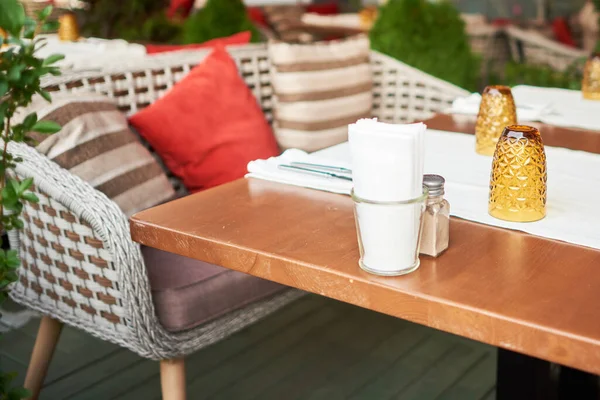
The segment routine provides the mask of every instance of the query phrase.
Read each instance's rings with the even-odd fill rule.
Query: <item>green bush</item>
[[[199,11],[188,18],[184,24],[182,35],[182,40],[184,44],[201,43],[216,38],[228,36],[245,31],[252,31],[252,42],[256,42],[260,41],[260,36],[258,31],[250,19],[245,6],[241,0],[209,0],[204,8]]]
[[[564,72],[557,71],[548,66],[533,65],[511,62],[506,65],[504,79],[490,82],[493,83],[499,83],[510,86],[522,85],[526,85],[542,87],[551,87],[577,90],[581,90],[582,72],[582,62],[575,63]]]
[[[472,53],[463,22],[457,9],[447,0],[436,2],[425,0],[389,0],[387,4],[380,8],[378,17],[370,33],[372,48],[397,59],[423,71],[464,88],[472,91],[476,90],[480,74],[479,68],[480,62],[479,58]]]

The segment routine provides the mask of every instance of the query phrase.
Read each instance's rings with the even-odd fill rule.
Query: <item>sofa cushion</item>
[[[243,177],[247,171],[247,163],[256,159],[265,159],[280,153],[269,125],[256,99],[238,72],[236,64],[223,47],[217,47],[197,66],[160,99],[131,117],[130,122],[158,153],[172,172],[181,178],[189,191],[193,192],[219,185]]]
[[[348,39],[310,44],[294,44],[275,42],[269,43],[269,54],[272,65],[271,81],[276,97],[274,127],[277,140],[282,149],[297,148],[307,151],[314,151],[340,143],[347,140],[347,126],[359,119],[371,116],[372,96],[372,76],[369,58],[370,54],[368,37],[360,35]]]
[[[208,322],[251,303],[273,295],[287,287],[272,282],[196,260],[151,248],[143,247],[142,251],[148,272],[153,298],[159,320],[166,329],[172,332],[177,332],[189,329]]]
[[[128,216],[176,197],[175,192],[163,170],[159,164],[129,128],[127,120],[110,98],[90,92],[53,94],[53,103],[48,103],[40,97],[35,98],[30,106],[20,112],[21,119],[32,112],[37,112],[38,119],[54,121],[63,127],[59,132],[51,136],[35,133],[28,134],[36,144],[36,149],[62,167],[86,181],[118,204],[123,212]]]
[[[177,51],[196,50],[196,49],[211,48],[218,46],[242,45],[250,43],[251,37],[251,31],[245,31],[243,32],[237,33],[227,37],[219,38],[207,41],[203,43],[198,43],[182,45],[154,44],[149,44],[145,45],[147,54],[153,54]]]

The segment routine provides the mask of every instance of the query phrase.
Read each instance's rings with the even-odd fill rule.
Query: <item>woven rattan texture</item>
[[[19,232],[13,230],[9,236],[12,248],[19,249],[23,261],[19,281],[11,287],[11,295],[16,301],[104,339],[124,346],[147,358],[164,359],[184,356],[219,340],[267,315],[302,295],[301,291],[289,290],[191,330],[172,334],[162,327],[156,316],[146,269],[138,245],[130,239],[128,220],[115,203],[89,185],[26,145],[10,143],[10,152],[25,159],[16,169],[18,179],[35,178],[35,192],[40,198],[40,205],[26,205],[24,216],[25,228]],[[109,70],[81,73],[50,79],[43,84],[50,91],[91,91],[105,94],[113,98],[124,112],[131,115],[159,98],[207,55],[205,50],[168,54],[135,61],[124,60],[123,64]],[[387,122],[408,122],[425,119],[449,106],[454,98],[469,94],[460,88],[430,76],[386,56],[373,52],[372,59],[374,86],[374,102],[373,115]],[[270,121],[273,99],[266,47],[261,44],[229,48],[241,73]]]

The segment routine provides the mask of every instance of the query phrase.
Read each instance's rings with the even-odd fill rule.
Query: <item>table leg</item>
[[[559,384],[559,400],[577,399],[596,400],[600,398],[599,379],[597,375],[590,374],[585,372],[567,367],[562,367],[561,370]]]
[[[599,380],[598,376],[521,354],[498,348],[497,379],[497,400],[600,400]]]
[[[543,360],[531,357],[507,350],[502,349],[498,349],[497,376],[497,400],[557,400],[557,393],[556,382],[552,377],[551,363]]]

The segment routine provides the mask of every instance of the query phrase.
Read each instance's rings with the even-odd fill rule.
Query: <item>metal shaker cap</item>
[[[430,174],[423,175],[423,185],[428,188],[429,192],[429,196],[440,196],[444,195],[444,190],[445,180],[442,176]]]

